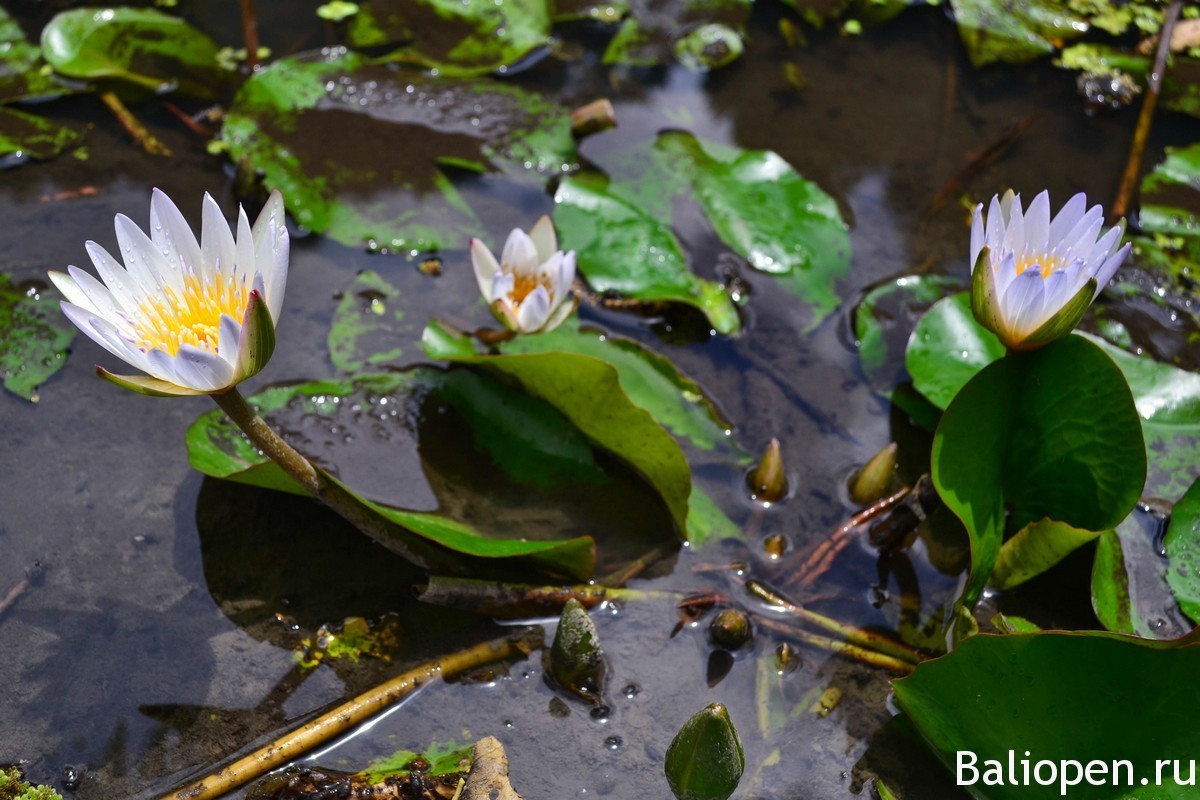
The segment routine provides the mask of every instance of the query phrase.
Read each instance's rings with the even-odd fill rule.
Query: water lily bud
[[[1125,223],[1103,230],[1103,210],[1097,204],[1088,209],[1084,194],[1074,195],[1051,220],[1048,192],[1039,193],[1024,211],[1019,196],[1010,191],[1002,197],[993,197],[985,218],[980,203],[973,213],[970,248],[972,268],[971,305],[976,321],[992,332],[1011,350],[1031,350],[1068,335],[1129,253],[1131,244],[1121,245]]]
[[[745,612],[738,609],[725,609],[716,616],[710,625],[709,633],[715,643],[729,650],[737,650],[747,643],[752,637],[753,633],[751,624],[748,616]]]
[[[665,772],[668,783],[677,800],[726,800],[736,789],[744,770],[745,763],[743,749],[736,730],[725,707],[719,703],[713,703],[689,719],[676,735],[666,753]]]
[[[896,462],[897,444],[893,441],[877,453],[854,475],[850,482],[849,493],[852,500],[861,505],[869,505],[881,499],[887,495],[893,478]]]
[[[559,686],[590,701],[598,700],[602,689],[605,670],[604,655],[595,626],[583,605],[578,600],[571,598],[564,606],[549,655],[549,672]]]
[[[777,438],[772,438],[758,465],[751,473],[748,481],[753,497],[761,502],[776,503],[787,495],[788,486],[780,444]]]

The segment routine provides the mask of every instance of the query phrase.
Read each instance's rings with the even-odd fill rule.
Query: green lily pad
[[[1178,759],[1186,780],[1188,764],[1200,746],[1200,729],[1193,723],[1200,712],[1200,696],[1193,692],[1146,691],[1145,678],[1152,675],[1157,686],[1189,685],[1200,666],[1200,642],[1195,635],[1169,642],[1155,642],[1108,633],[1045,633],[971,636],[948,655],[921,663],[911,675],[893,682],[897,704],[947,766],[965,782],[975,779],[965,790],[979,800],[1026,800],[1031,797],[1065,796],[1109,800],[1181,800],[1195,796],[1195,787],[1176,784],[1169,766],[1160,785],[1156,780],[1156,761]],[[1031,773],[1038,762],[1047,761],[1056,768],[1056,779],[1040,787],[1032,780],[1023,782],[1022,765],[1027,750]],[[1109,773],[1093,772],[1094,784],[1084,780],[1084,766],[1094,763]],[[959,763],[972,763],[977,772],[959,769]],[[1015,777],[1007,771],[1010,757],[1015,763]],[[1049,767],[1041,767],[1043,780],[1049,778]]]
[[[219,48],[213,40],[183,20],[150,8],[94,7],[68,10],[56,15],[42,31],[42,53],[47,62],[61,75],[88,80],[115,79],[131,83],[157,93],[172,89],[202,97],[211,97],[222,76],[215,62]]]
[[[1105,44],[1089,42],[1076,44],[1064,49],[1056,63],[1063,67],[1100,77],[1125,76],[1136,86],[1146,87],[1148,74],[1153,66],[1153,57]],[[1183,53],[1172,54],[1171,67],[1164,76],[1160,91],[1160,103],[1163,108],[1200,117],[1200,60]],[[1155,9],[1148,17],[1158,16],[1159,20],[1148,33],[1156,35],[1161,25],[1161,9]]]
[[[58,81],[43,61],[40,47],[29,42],[18,24],[4,9],[0,7],[0,104],[26,99],[71,93],[73,89]]]
[[[595,554],[591,537],[560,538],[601,528],[615,532],[605,557],[622,558],[638,552],[671,526],[666,510],[656,514],[654,489],[596,450],[591,440],[546,402],[517,391],[483,373],[461,369],[446,371],[426,367],[402,372],[361,375],[348,381],[321,381],[269,389],[250,399],[272,425],[282,431],[360,505],[396,524],[392,535],[431,564],[460,572],[532,569],[578,580],[591,576]],[[202,474],[302,494],[299,486],[260,454],[224,415],[210,411],[190,428],[187,439],[191,462]],[[497,559],[515,559],[511,566],[494,565]],[[628,509],[637,509],[637,519],[630,519]]]
[[[435,322],[426,328],[423,340],[427,356],[472,365],[516,381],[526,392],[551,404],[597,445],[619,456],[641,473],[665,502],[681,536],[687,531],[688,500],[691,489],[690,471],[684,454],[670,434],[657,423],[647,411],[633,404],[622,388],[619,374],[614,367],[592,356],[560,351],[496,355],[479,355],[466,348],[461,338]]]
[[[904,362],[903,354],[909,335],[922,314],[936,301],[945,296],[948,290],[959,287],[961,283],[945,276],[929,275],[906,275],[881,284],[868,291],[853,312],[853,325],[858,345],[859,359],[865,373],[876,388],[889,389],[895,385]]]
[[[603,58],[605,64],[619,64],[629,66],[652,66],[671,63],[672,57],[692,68],[714,69],[736,60],[743,48],[742,38],[752,5],[751,0],[628,0],[628,15],[608,45]]]
[[[14,285],[7,276],[0,274],[0,376],[6,389],[32,402],[38,402],[37,388],[64,366],[69,346],[76,335],[76,328],[68,322],[59,309],[59,294],[41,285]]]
[[[1174,506],[1164,543],[1170,566],[1167,572],[1167,580],[1184,613],[1194,622],[1200,626],[1200,480],[1197,480]]]
[[[848,271],[849,237],[834,201],[771,151],[749,151],[704,142],[685,132],[665,132],[653,144],[634,147],[613,161],[610,178],[590,173],[563,180],[556,195],[555,221],[564,247],[577,251],[579,268],[593,288],[648,301],[684,302],[702,310],[718,332],[733,333],[740,325],[730,298],[717,285],[692,275],[672,227],[674,206],[689,200],[699,205],[716,235],[754,268],[772,275],[811,307],[814,328],[840,301],[833,289],[837,279]]]
[[[43,117],[0,107],[0,166],[10,166],[31,159],[45,160],[56,156],[80,139],[81,133],[73,127],[54,122]]]
[[[337,306],[327,340],[331,361],[338,370],[350,373],[397,362],[402,356],[404,344],[412,340],[411,326],[404,325],[404,312],[400,307],[398,290],[374,271],[366,271],[358,275],[342,296]]]
[[[1166,159],[1144,178],[1140,188],[1141,206],[1139,216],[1139,226],[1144,235],[1133,237],[1134,255],[1138,263],[1158,275],[1170,279],[1187,298],[1195,300],[1199,297],[1194,285],[1200,276],[1200,164],[1200,143],[1182,148],[1168,149]]]
[[[403,45],[386,58],[435,69],[446,76],[466,76],[487,74],[513,64],[549,43],[551,22],[548,0],[408,0],[372,0],[362,4],[349,25],[349,41],[355,48]]]
[[[370,62],[357,54],[337,50],[282,59],[256,73],[240,90],[226,118],[222,133],[235,160],[245,160],[263,173],[266,185],[284,192],[291,212],[302,225],[349,245],[379,250],[434,250],[447,244],[460,244],[479,231],[482,225],[438,165],[499,173],[507,179],[538,185],[572,165],[576,156],[567,111],[533,93],[512,85],[405,73]],[[405,146],[381,147],[380,142],[403,142]]]
[[[1087,31],[1087,23],[1081,15],[1074,13],[1068,0],[1025,0],[1015,3],[1004,0],[950,0],[961,38],[975,67],[980,67],[993,62],[1024,63],[1057,50],[1062,42],[1077,38]]]
[[[1006,526],[1005,507],[1012,508],[1012,525],[1018,529],[1046,518],[1088,531],[1103,532],[1119,524],[1139,499],[1147,470],[1139,414],[1123,374],[1100,347],[1081,337],[1072,335],[1030,352],[1011,355],[988,364],[957,393],[943,415],[932,445],[932,478],[940,496],[964,524],[971,539],[972,571],[963,602],[972,604],[987,581],[999,553]],[[1048,551],[1040,550],[1037,556],[1045,566]],[[1010,563],[1007,575],[1015,573]]]

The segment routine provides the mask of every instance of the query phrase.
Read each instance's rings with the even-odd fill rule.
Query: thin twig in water
[[[910,674],[916,665],[856,645],[801,631],[781,620],[760,617],[755,620],[764,627],[773,630],[801,643],[838,654],[869,665],[880,667],[901,674]]]
[[[187,127],[194,133],[205,140],[211,139],[214,133],[205,125],[188,114],[175,104],[169,101],[163,100],[162,104],[165,109],[180,120]]]
[[[880,516],[895,507],[912,489],[904,488],[854,515],[842,525],[835,529],[822,541],[818,544],[796,573],[793,579],[800,587],[808,587],[818,579],[830,566],[834,558],[850,544],[849,533],[854,529]]]
[[[27,575],[11,588],[0,601],[0,615],[3,615],[24,592],[31,586],[31,580]]]
[[[1165,13],[1154,63],[1148,82],[1147,89],[1130,148],[1129,154],[1117,193],[1110,209],[1110,222],[1126,216],[1140,173],[1142,159],[1162,85],[1174,27],[1181,13],[1182,0],[1174,0]]]
[[[252,73],[256,70],[259,64],[258,55],[260,44],[257,22],[255,12],[254,0],[240,0],[244,40],[247,53],[247,65]]]
[[[359,696],[259,749],[247,756],[177,791],[164,796],[161,800],[212,800],[249,782],[293,760],[315,747],[349,730],[393,705],[420,687],[439,677],[447,678],[489,663],[512,657],[525,657],[543,645],[543,635],[540,629],[528,629],[518,634],[485,643],[423,664]]]
[[[100,96],[102,102],[106,105],[129,135],[148,153],[152,155],[171,156],[172,150],[148,131],[124,104],[114,92],[103,92]]]

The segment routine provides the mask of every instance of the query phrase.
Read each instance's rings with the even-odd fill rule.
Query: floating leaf
[[[1067,0],[1024,0],[1017,4],[1004,0],[950,0],[960,35],[974,66],[978,67],[994,62],[1023,63],[1053,52],[1064,42],[1079,37],[1088,29],[1085,21],[1072,11]]]
[[[245,82],[227,116],[222,133],[235,160],[246,160],[263,174],[267,186],[283,191],[298,222],[348,245],[381,250],[433,250],[448,243],[461,244],[482,226],[438,165],[501,173],[505,178],[541,184],[549,174],[559,174],[576,159],[567,111],[535,94],[511,85],[402,73],[341,49],[280,59]],[[404,146],[380,146],[380,142],[404,142]]]
[[[1200,275],[1200,161],[1200,142],[1184,148],[1168,148],[1166,159],[1144,178],[1140,190],[1142,202],[1139,214],[1139,226],[1144,235],[1133,238],[1134,254],[1138,264],[1171,281],[1190,299],[1196,299],[1195,284]]]
[[[19,25],[4,9],[0,7],[0,103],[54,95],[70,93],[74,90],[57,80],[43,62],[40,47],[28,42]]]
[[[1032,783],[1022,780],[1023,759],[1028,758],[1032,775],[1035,764],[1049,763],[1056,768],[1055,778],[1038,796],[1061,795],[1099,800],[1181,800],[1195,796],[1195,788],[1175,781],[1170,771],[1162,772],[1162,784],[1156,782],[1156,761],[1177,759],[1187,780],[1187,765],[1200,746],[1200,729],[1194,724],[1200,709],[1198,693],[1148,691],[1144,680],[1151,675],[1159,686],[1189,685],[1200,666],[1200,642],[1195,635],[1169,642],[1156,642],[1104,633],[1044,633],[968,637],[946,656],[921,663],[911,675],[893,682],[897,703],[934,750],[972,796],[984,800],[1027,800]],[[1094,783],[1084,780],[1084,765],[1101,764],[1107,770],[1103,781],[1093,772]],[[1015,763],[1015,777],[1007,769],[1011,758]],[[1041,767],[1042,779],[1048,778],[1049,769]],[[968,763],[976,772],[958,766]]]
[[[216,63],[218,47],[210,38],[181,19],[147,8],[107,8],[98,7],[68,10],[56,15],[42,31],[42,49],[44,58],[57,72],[70,77],[90,80],[115,79],[126,81],[154,92],[162,92],[171,88],[202,97],[211,97],[221,75]]]
[[[667,521],[643,505],[654,496],[640,482],[616,484],[618,473],[597,463],[592,446],[569,422],[544,403],[472,371],[422,368],[405,372],[359,376],[351,381],[326,381],[269,389],[251,398],[264,415],[320,464],[336,464],[339,483],[357,502],[401,527],[394,535],[450,570],[475,570],[488,566],[479,559],[516,558],[520,564],[578,579],[590,577],[594,552],[590,537],[555,541],[581,523],[591,531],[605,524],[629,538],[626,544],[614,540],[610,555],[624,557],[643,550],[654,529]],[[297,493],[300,488],[250,444],[223,415],[212,411],[194,423],[187,437],[191,464],[206,475]],[[611,498],[618,492],[633,492],[625,501],[639,510],[637,521],[621,515]],[[568,515],[583,504],[588,505],[579,524]],[[529,506],[530,493],[538,499],[538,508]]]
[[[398,290],[374,271],[365,271],[357,276],[339,301],[327,339],[331,361],[338,370],[349,373],[397,362],[403,354],[403,345],[412,339],[410,326],[403,325],[404,313],[400,307]]]
[[[920,319],[909,340],[906,356],[906,366],[918,391],[939,408],[945,409],[964,385],[983,368],[1004,355],[1006,349],[995,335],[978,324],[971,312],[969,292],[961,292],[935,304]]]
[[[1010,589],[1052,567],[1075,550],[1107,532],[1081,529],[1054,520],[1042,519],[1025,526],[1001,546],[993,569],[990,582],[1000,590]]]
[[[703,310],[717,331],[730,334],[740,326],[731,302],[718,286],[693,276],[672,229],[673,208],[683,200],[698,203],[717,236],[755,268],[772,275],[812,307],[814,328],[839,302],[833,286],[849,267],[849,239],[835,202],[771,151],[748,151],[704,142],[685,132],[665,132],[649,147],[642,145],[628,151],[612,164],[612,178],[586,173],[563,181],[556,195],[555,219],[564,247],[577,251],[580,269],[594,289],[627,295],[643,301],[685,302]]]
[[[597,445],[619,456],[641,473],[667,505],[681,535],[687,531],[688,500],[691,489],[690,469],[678,444],[645,410],[632,403],[622,388],[618,372],[614,367],[592,356],[559,351],[505,355],[479,355],[467,352],[461,340],[435,322],[427,327],[423,339],[426,353],[432,358],[473,365],[514,380],[528,393],[552,405]]]
[[[548,0],[380,0],[362,3],[349,28],[350,43],[356,47],[404,45],[387,58],[435,69],[446,76],[465,76],[486,74],[515,63],[549,42],[551,23]]]
[[[1164,544],[1170,563],[1167,573],[1167,580],[1184,613],[1194,622],[1200,625],[1200,480],[1197,480],[1174,506]]]
[[[37,388],[65,365],[68,348],[75,336],[76,330],[60,312],[58,295],[40,283],[14,285],[7,276],[0,274],[0,376],[6,389],[35,403],[38,399]]]
[[[77,141],[81,133],[72,127],[54,122],[45,118],[5,108],[0,108],[0,167],[15,165],[31,158],[42,160],[54,157]]]
[[[903,361],[904,346],[920,315],[952,288],[958,288],[961,284],[953,279],[935,275],[905,275],[878,285],[868,292],[854,309],[853,323],[860,361],[867,376],[878,388],[892,388],[898,378]]]
[[[699,66],[701,61],[706,68],[715,68],[736,60],[742,49],[742,38],[753,0],[629,0],[628,15],[604,52],[604,63],[632,66],[651,66],[669,63],[674,55],[687,66]],[[704,52],[707,47],[714,49]]]
[[[1090,42],[1073,45],[1064,49],[1056,63],[1065,68],[1079,71],[1103,81],[1106,77],[1110,82],[1114,79],[1140,87],[1145,86],[1153,64],[1153,57],[1107,45]],[[1200,60],[1183,53],[1174,53],[1171,59],[1171,68],[1164,75],[1160,90],[1160,103],[1164,108],[1200,117]],[[1160,23],[1154,25],[1153,33],[1158,33]]]
[[[738,734],[724,705],[713,703],[686,721],[667,749],[664,766],[667,780],[677,800],[725,800],[736,790],[744,769],[744,754]]]
[[[451,796],[461,780],[466,777],[473,763],[473,746],[461,747],[452,743],[432,745],[425,753],[402,750],[374,762],[363,771],[352,773],[307,764],[289,767],[271,774],[253,785],[247,793],[248,800],[295,800],[315,796],[396,797],[420,796],[429,791],[434,796]]]
[[[1046,518],[1097,533],[1115,527],[1136,504],[1145,481],[1145,452],[1137,410],[1124,376],[1102,349],[1079,336],[1067,336],[1040,349],[995,360],[967,382],[947,408],[933,440],[932,476],[940,496],[963,522],[971,538],[972,574],[963,602],[973,603],[992,570],[1005,530],[1005,507],[1011,507],[1016,528]]]

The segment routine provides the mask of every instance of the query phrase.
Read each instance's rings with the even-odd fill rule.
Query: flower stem
[[[432,570],[452,566],[432,551],[420,552],[412,546],[411,538],[397,535],[397,526],[371,510],[341,486],[321,473],[308,459],[292,447],[271,428],[237,390],[235,386],[224,392],[211,395],[216,403],[243,432],[254,445],[279,466],[306,491],[370,537],[423,569]]]
[[[164,796],[161,800],[213,800],[297,758],[304,753],[360,724],[398,702],[417,689],[439,677],[446,679],[483,665],[510,658],[523,658],[543,646],[541,628],[532,628],[419,665],[322,715],[298,729],[290,732],[230,765],[183,788]]]

